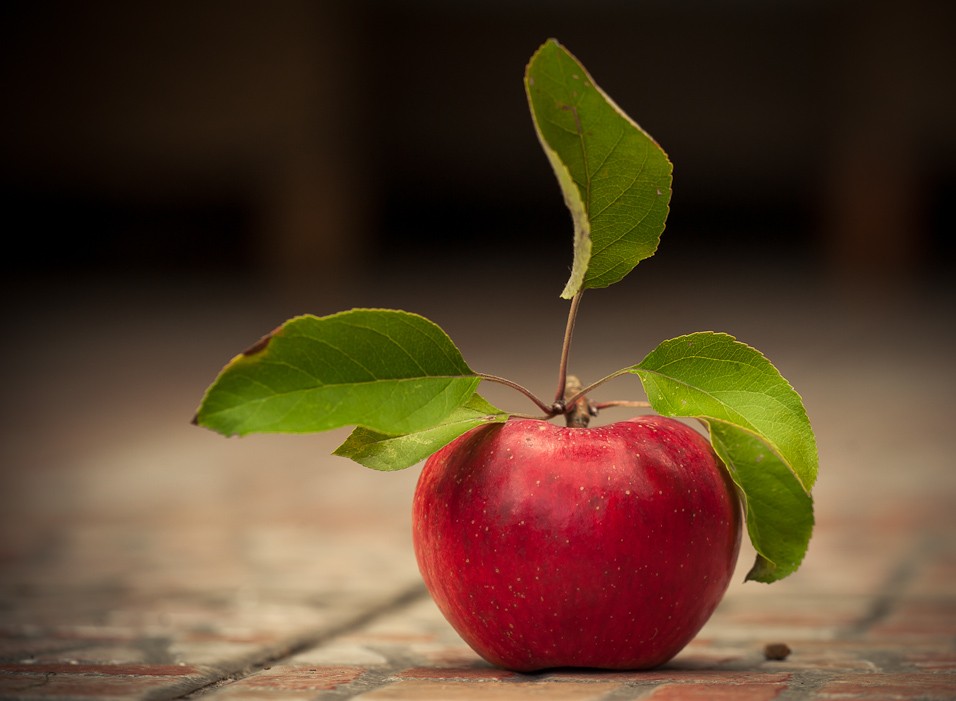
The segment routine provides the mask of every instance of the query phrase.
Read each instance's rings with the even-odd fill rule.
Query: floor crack
[[[339,624],[308,635],[298,636],[279,649],[273,648],[238,671],[225,672],[218,678],[176,697],[176,699],[194,699],[246,678],[297,655],[324,644],[330,640],[358,629],[386,615],[403,609],[428,595],[423,583],[417,583],[388,600],[370,608],[355,616]]]
[[[844,629],[838,637],[845,638],[854,638],[864,635],[874,626],[887,617],[902,593],[915,576],[921,564],[935,547],[931,538],[924,538],[908,551],[906,555],[891,572],[873,599],[867,612],[859,619]]]

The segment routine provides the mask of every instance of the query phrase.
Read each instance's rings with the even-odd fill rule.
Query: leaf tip
[[[762,583],[771,583],[782,577],[776,574],[777,566],[763,555],[757,554],[754,564],[745,576],[744,581],[754,581]]]

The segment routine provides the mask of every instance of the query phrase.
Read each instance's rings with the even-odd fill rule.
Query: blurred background
[[[1,11],[0,80],[5,102],[0,133],[0,186],[6,233],[2,268],[7,282],[66,276],[80,279],[232,276],[267,285],[331,287],[377,270],[414,265],[420,273],[451,260],[459,267],[479,260],[540,258],[562,278],[570,257],[568,216],[531,126],[522,86],[523,67],[541,41],[554,35],[582,60],[600,85],[665,147],[675,165],[675,187],[663,258],[678,266],[719,258],[788,263],[860,283],[939,275],[952,268],[956,191],[955,7],[935,0],[728,2],[593,0],[589,2],[374,0],[247,2],[197,2],[8,2]]]
[[[0,207],[3,212],[0,305],[5,331],[0,357],[1,561],[58,574],[96,573],[98,583],[130,570],[99,554],[130,553],[174,521],[186,528],[158,561],[183,567],[179,547],[203,522],[223,537],[185,557],[192,567],[211,555],[246,557],[221,544],[264,523],[295,520],[305,529],[360,521],[348,506],[361,503],[373,520],[395,512],[402,534],[415,472],[384,477],[325,456],[344,435],[229,441],[188,425],[203,390],[227,360],[292,314],[377,305],[418,310],[446,329],[475,369],[510,377],[545,396],[552,392],[567,305],[558,299],[571,263],[571,221],[529,118],[522,80],[525,63],[544,40],[555,36],[585,64],[597,82],[665,148],[675,165],[671,216],[658,253],[615,288],[589,293],[582,309],[571,366],[586,382],[639,360],[664,337],[711,328],[732,333],[764,351],[802,392],[817,430],[822,459],[818,522],[861,534],[872,512],[846,523],[846,494],[866,485],[885,518],[945,521],[956,490],[945,445],[951,436],[954,228],[956,221],[956,4],[940,0],[889,1],[513,0],[49,2],[4,2],[0,8]],[[921,493],[905,498],[918,473],[947,507],[930,512]],[[506,394],[505,408],[529,411],[519,396]],[[845,559],[855,544],[837,540],[836,551]]]

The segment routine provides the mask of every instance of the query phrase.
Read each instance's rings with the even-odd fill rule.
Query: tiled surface
[[[58,297],[9,310],[10,327],[21,330],[20,343],[1,350],[3,490],[0,505],[0,698],[419,699],[956,699],[956,477],[950,444],[953,389],[951,295],[936,293],[863,304],[794,287],[728,294],[727,305],[698,306],[685,296],[660,294],[633,325],[622,300],[645,295],[643,289],[593,295],[583,306],[572,363],[602,373],[639,360],[658,340],[692,330],[727,330],[765,351],[802,392],[817,430],[822,464],[816,495],[818,527],[801,571],[775,586],[739,583],[752,555],[745,547],[735,582],[713,619],[683,653],[663,669],[639,673],[560,671],[527,676],[496,669],[481,661],[449,628],[423,591],[411,552],[408,511],[418,468],[395,474],[375,473],[327,455],[345,433],[308,437],[256,437],[229,441],[188,425],[200,392],[225,360],[288,315],[304,310],[197,291],[118,297],[111,294]],[[486,306],[455,314],[447,297],[440,300],[404,291],[394,301],[363,291],[355,304],[390,304],[423,312],[443,325],[478,369],[512,376],[544,393],[552,390],[551,364],[563,326],[564,304],[542,294],[541,312],[517,320],[509,308]],[[784,642],[793,652],[784,660],[766,660],[764,646]],[[352,304],[324,300],[304,307],[322,314]],[[634,388],[616,385],[610,393],[633,394]]]

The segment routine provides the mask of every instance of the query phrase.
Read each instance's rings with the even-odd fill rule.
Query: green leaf
[[[791,470],[763,441],[748,432],[726,423],[705,420],[710,430],[711,441],[715,451],[725,464],[735,483],[740,487],[745,511],[748,534],[758,554],[755,562],[746,579],[768,583],[784,578],[795,571],[803,560],[812,532],[814,523],[812,498],[804,489]]]
[[[439,424],[431,428],[398,436],[391,436],[362,428],[356,428],[344,443],[334,451],[335,455],[349,458],[367,467],[382,471],[394,471],[407,468],[425,459],[455,439],[479,425],[505,421],[509,416],[475,393],[466,404],[456,409]]]
[[[549,40],[535,53],[526,69],[525,86],[535,128],[543,148],[555,172],[574,223],[574,257],[571,276],[561,296],[569,299],[582,289],[606,287],[621,280],[641,261],[654,254],[665,225],[670,198],[672,166],[663,150],[598,87],[582,65],[555,40]]]
[[[756,350],[724,333],[701,332],[664,341],[640,363],[628,370],[639,375],[654,410],[664,415],[706,417],[741,427],[761,437],[787,463],[807,492],[812,488],[817,474],[817,452],[813,433],[801,398],[770,362]]]
[[[323,317],[302,316],[291,319],[227,365],[207,391],[194,422],[226,435],[243,435],[253,432],[278,432],[299,433],[321,431],[352,424],[385,434],[406,434],[434,426],[471,398],[479,381],[449,338],[437,325],[420,316],[401,311],[358,309]]]
[[[813,526],[811,491],[819,469],[815,440],[802,400],[776,369],[761,353],[725,334],[703,332],[664,341],[639,364],[627,369],[640,377],[652,408],[662,415],[699,418],[709,425],[712,443],[743,494],[747,511],[748,531],[758,553],[758,561],[748,578],[772,582],[793,572],[802,560]]]

